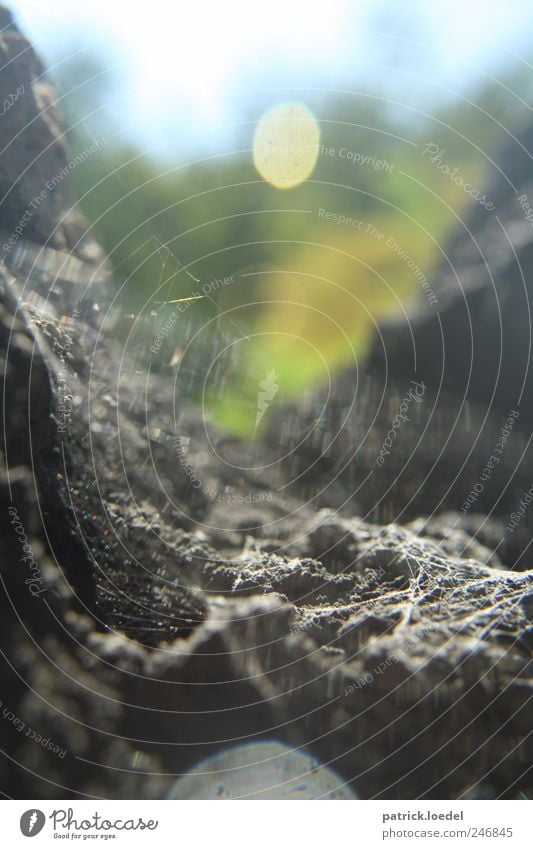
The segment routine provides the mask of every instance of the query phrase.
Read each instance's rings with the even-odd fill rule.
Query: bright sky
[[[447,0],[445,5],[428,0],[408,0],[404,3],[375,0],[265,0],[152,0],[149,4],[120,0],[15,0],[10,4],[23,28],[48,61],[65,56],[68,51],[89,45],[110,65],[115,65],[119,83],[111,109],[119,124],[148,144],[184,136],[201,128],[211,128],[208,146],[217,146],[232,135],[223,127],[247,118],[246,106],[254,101],[253,90],[280,87],[280,100],[288,99],[290,86],[331,87],[356,87],[362,80],[397,85],[394,96],[416,97],[417,85],[403,83],[405,75],[386,74],[379,65],[407,61],[412,71],[431,81],[421,92],[430,97],[434,85],[463,90],[483,72],[496,74],[515,56],[528,58],[533,47],[532,0]]]

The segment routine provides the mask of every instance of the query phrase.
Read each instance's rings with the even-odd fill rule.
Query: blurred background
[[[529,0],[503,4],[490,0],[449,0],[445,7],[417,0],[405,4],[352,0],[332,0],[324,5],[295,0],[174,3],[154,0],[147,6],[121,2],[54,0],[53,4],[20,0],[10,5],[22,29],[35,45],[58,88],[72,150],[71,172],[76,198],[110,256],[116,281],[111,317],[132,365],[172,371],[185,390],[201,399],[210,417],[233,433],[248,437],[265,424],[257,402],[259,385],[266,401],[291,399],[310,387],[327,385],[338,370],[363,363],[378,322],[424,295],[432,303],[431,273],[443,260],[447,240],[469,208],[491,202],[484,188],[494,169],[492,156],[523,123],[533,99],[533,25]]]

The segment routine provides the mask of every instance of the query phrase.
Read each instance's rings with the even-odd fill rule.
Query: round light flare
[[[296,187],[308,179],[315,167],[319,152],[320,130],[317,121],[306,105],[294,102],[278,105],[265,114],[260,120],[256,130],[253,149],[255,167],[264,180],[277,189],[284,190]]]

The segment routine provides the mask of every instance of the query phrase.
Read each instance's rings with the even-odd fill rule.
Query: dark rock
[[[533,221],[527,221],[527,210],[519,200],[524,196],[532,203],[531,155],[533,151],[533,127],[529,125],[516,134],[494,158],[494,177],[485,193],[496,208],[490,212],[475,204],[444,250],[445,261],[431,276],[430,283],[437,300],[436,305],[423,295],[407,307],[406,313],[381,324],[369,362],[381,373],[385,368],[392,377],[406,381],[413,375],[434,389],[450,393],[460,402],[468,398],[488,408],[496,408],[505,417],[514,409],[521,413],[521,426],[528,431],[533,421],[533,379],[530,365],[533,246]]]
[[[69,252],[80,257],[102,261],[105,255],[87,231],[87,225],[76,211],[69,208],[71,197],[68,173],[75,165],[66,142],[65,131],[55,91],[46,77],[43,66],[30,44],[18,30],[8,10],[1,8],[0,54],[0,108],[2,112],[0,124],[0,236],[2,241],[1,256],[14,256],[22,238],[59,248],[68,247]]]

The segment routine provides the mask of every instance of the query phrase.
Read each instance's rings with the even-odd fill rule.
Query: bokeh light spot
[[[320,130],[316,119],[307,107],[300,103],[286,103],[273,108],[263,116],[257,127],[254,140],[254,163],[257,170],[264,180],[278,189],[290,189],[303,183],[312,173],[318,157],[320,137]]]

